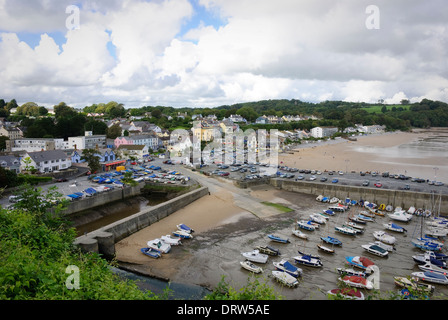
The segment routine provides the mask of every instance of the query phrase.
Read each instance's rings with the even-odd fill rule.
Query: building
[[[125,137],[118,137],[114,140],[114,144],[117,149],[122,145],[144,145],[148,147],[149,149],[153,150],[157,150],[164,145],[162,143],[161,141],[157,135],[153,134],[148,134],[146,135],[136,135]]]
[[[20,151],[33,152],[42,151],[59,150],[66,149],[67,144],[65,143],[63,139],[43,138],[20,138],[22,139],[8,140],[6,142],[6,150],[10,152]]]
[[[68,138],[68,148],[73,149],[105,149],[106,147],[106,135],[93,135],[91,131],[86,131],[85,136],[71,137]]]
[[[0,156],[0,166],[4,169],[12,171],[16,173],[20,173],[20,158],[14,156],[8,155],[6,156]]]
[[[51,151],[28,152],[23,156],[20,163],[20,167],[21,171],[29,170],[33,168],[39,172],[44,173],[63,170],[71,167],[71,159],[64,151],[60,150],[53,150]]]
[[[18,128],[14,127],[10,127],[2,126],[0,129],[0,136],[5,136],[9,138],[10,140],[22,138],[23,136],[23,132]]]
[[[118,151],[122,154],[123,158],[128,158],[133,156],[137,158],[138,159],[144,159],[144,158],[149,156],[148,150],[149,150],[147,145],[127,145],[123,144],[119,146]]]
[[[316,127],[311,129],[311,136],[315,138],[318,138],[329,137],[338,132],[338,128],[336,127]]]

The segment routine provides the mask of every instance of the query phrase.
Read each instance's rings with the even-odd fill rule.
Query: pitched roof
[[[44,161],[48,161],[60,159],[65,159],[68,157],[66,153],[60,150],[50,150],[52,151],[47,151],[31,152],[27,153],[30,158],[37,163],[40,162]]]

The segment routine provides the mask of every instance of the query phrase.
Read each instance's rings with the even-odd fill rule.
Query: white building
[[[317,138],[329,137],[333,135],[334,133],[338,132],[338,128],[336,127],[314,127],[316,128],[312,128],[310,133],[312,137]]]
[[[106,144],[106,135],[93,135],[91,131],[86,131],[85,136],[71,137],[68,138],[68,148],[84,150],[82,149],[104,149],[107,147]]]
[[[22,139],[8,140],[6,142],[6,150],[14,152],[17,151],[36,152],[40,151],[61,150],[66,149],[66,144],[63,139],[41,138],[20,138]]]
[[[67,169],[71,166],[71,160],[69,156],[63,151],[59,150],[54,150],[50,151],[30,152],[25,154],[22,158],[20,164],[21,171],[30,170],[32,167],[42,173],[57,171]]]

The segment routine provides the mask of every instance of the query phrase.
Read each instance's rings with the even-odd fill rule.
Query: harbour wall
[[[340,199],[344,199],[349,198],[357,201],[361,199],[378,204],[391,205],[395,207],[401,207],[405,210],[412,206],[416,208],[430,209],[434,207],[434,210],[439,210],[439,197],[441,197],[440,202],[440,214],[448,214],[448,195],[443,195],[403,190],[389,190],[377,188],[361,187],[332,184],[327,184],[305,181],[296,181],[272,178],[270,184],[278,189],[295,192],[309,194],[318,196],[321,195],[328,197],[336,197]]]
[[[112,259],[115,255],[115,243],[148,226],[168,216],[198,199],[210,193],[207,187],[202,187],[150,208],[145,209],[140,212],[79,237],[75,240],[75,244],[84,252],[94,252],[102,254],[107,259]]]

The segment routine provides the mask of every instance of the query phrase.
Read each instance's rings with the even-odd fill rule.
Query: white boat
[[[178,230],[171,232],[177,237],[179,237],[183,239],[189,239],[193,238],[193,235],[192,234],[185,231],[179,230]]]
[[[353,229],[341,226],[337,226],[336,228],[335,226],[335,230],[341,233],[348,235],[354,235],[352,236],[356,235],[357,232],[354,230]]]
[[[184,231],[188,233],[193,233],[194,231],[195,230],[182,223],[177,225],[178,230]]]
[[[446,268],[442,268],[434,264],[427,260],[425,264],[420,264],[418,265],[419,269],[420,269],[425,272],[439,273],[440,274],[446,275],[448,274],[448,270]]]
[[[298,238],[305,239],[305,240],[308,239],[308,236],[304,233],[301,231],[297,229],[293,229],[295,230],[292,230],[292,234],[298,237]]]
[[[297,222],[298,227],[303,229],[305,230],[312,231],[316,230],[316,224],[311,221],[302,220]]]
[[[340,200],[336,197],[334,197],[330,199],[329,202],[331,204],[338,203],[339,201]]]
[[[387,229],[396,232],[403,233],[408,231],[404,228],[394,223],[390,222],[391,223],[383,224],[383,226]]]
[[[446,265],[446,261],[448,260],[448,255],[442,254],[444,253],[439,253],[431,251],[427,251],[422,254],[414,255],[412,257],[415,262],[419,264],[424,264],[427,262],[425,261],[430,261],[437,265],[439,263],[435,263],[434,262],[434,260],[440,261]]]
[[[163,253],[167,253],[170,252],[171,248],[171,245],[167,243],[160,239],[155,239],[147,242],[147,245],[149,248],[157,250]]]
[[[347,228],[352,230],[357,234],[362,234],[364,231],[353,227],[349,225],[348,226],[348,222],[347,224],[343,224],[342,226],[343,228]]]
[[[302,254],[293,258],[294,259],[296,263],[301,264],[308,266],[315,267],[322,267],[323,265],[320,259],[317,258],[306,254]]]
[[[371,273],[371,268],[368,272],[364,271],[357,271],[351,268],[337,268],[337,270],[339,274],[344,276],[347,275],[354,275],[362,277],[367,277],[367,275]]]
[[[448,235],[448,229],[447,229],[444,227],[437,227],[427,226],[425,229],[425,234],[434,237],[444,237]]]
[[[247,260],[240,262],[240,265],[245,269],[254,273],[259,273],[263,272],[263,269],[260,267],[255,265],[249,261]]]
[[[395,250],[396,250],[394,246],[393,245],[385,244],[384,242],[380,241],[376,241],[373,243],[370,244],[375,244],[384,249],[390,252],[394,251]]]
[[[364,232],[365,231],[365,227],[355,223],[356,222],[348,221],[350,222],[346,222],[346,225],[350,227],[354,228],[360,231],[360,232]]]
[[[419,282],[419,278],[415,277],[403,277],[397,276],[393,278],[394,282],[397,286],[409,289],[413,291],[418,292],[433,293],[435,289],[435,287],[431,285]]]
[[[388,255],[388,251],[384,249],[376,244],[368,243],[370,244],[362,245],[361,247],[370,253],[382,257],[384,257]]]
[[[243,252],[242,254],[247,260],[258,263],[266,263],[268,258],[268,255],[259,253],[259,250],[252,250],[254,251],[247,252]]]
[[[410,214],[414,214],[416,212],[416,208],[412,206],[408,209],[407,213]]]
[[[287,273],[296,278],[302,275],[302,269],[298,268],[293,265],[288,261],[285,259],[283,259],[279,262],[273,262],[273,265],[280,271],[286,272]]]
[[[341,297],[345,299],[360,300],[364,300],[364,294],[359,290],[352,288],[338,288],[327,291],[327,294],[331,296]]]
[[[161,236],[161,240],[162,240],[166,243],[170,244],[171,245],[182,245],[181,238],[179,237],[174,237],[170,235],[163,235],[165,236]]]
[[[274,270],[273,272],[272,270],[272,275],[274,278],[274,279],[283,284],[289,287],[295,287],[299,284],[298,279],[285,272],[281,271]]]
[[[407,213],[403,210],[397,210],[392,213],[387,214],[389,218],[390,218],[397,221],[408,222],[412,219],[413,215]]]
[[[448,283],[448,279],[445,275],[438,273],[431,272],[427,271],[429,272],[415,272],[411,274],[411,275],[420,279],[423,281],[428,282],[447,285]]]
[[[391,245],[395,244],[396,240],[396,238],[395,237],[390,235],[385,232],[380,230],[381,231],[377,231],[373,232],[373,235],[375,239],[383,242],[387,244],[391,244]]]
[[[311,221],[315,222],[319,224],[324,224],[326,223],[326,219],[324,219],[321,215],[313,214],[308,215],[310,216]]]
[[[335,250],[326,246],[321,244],[317,244],[317,247],[321,250],[327,253],[335,253]]]
[[[373,283],[369,280],[363,277],[357,276],[351,276],[347,275],[339,278],[337,279],[342,282],[351,287],[361,288],[370,290],[374,288]]]

